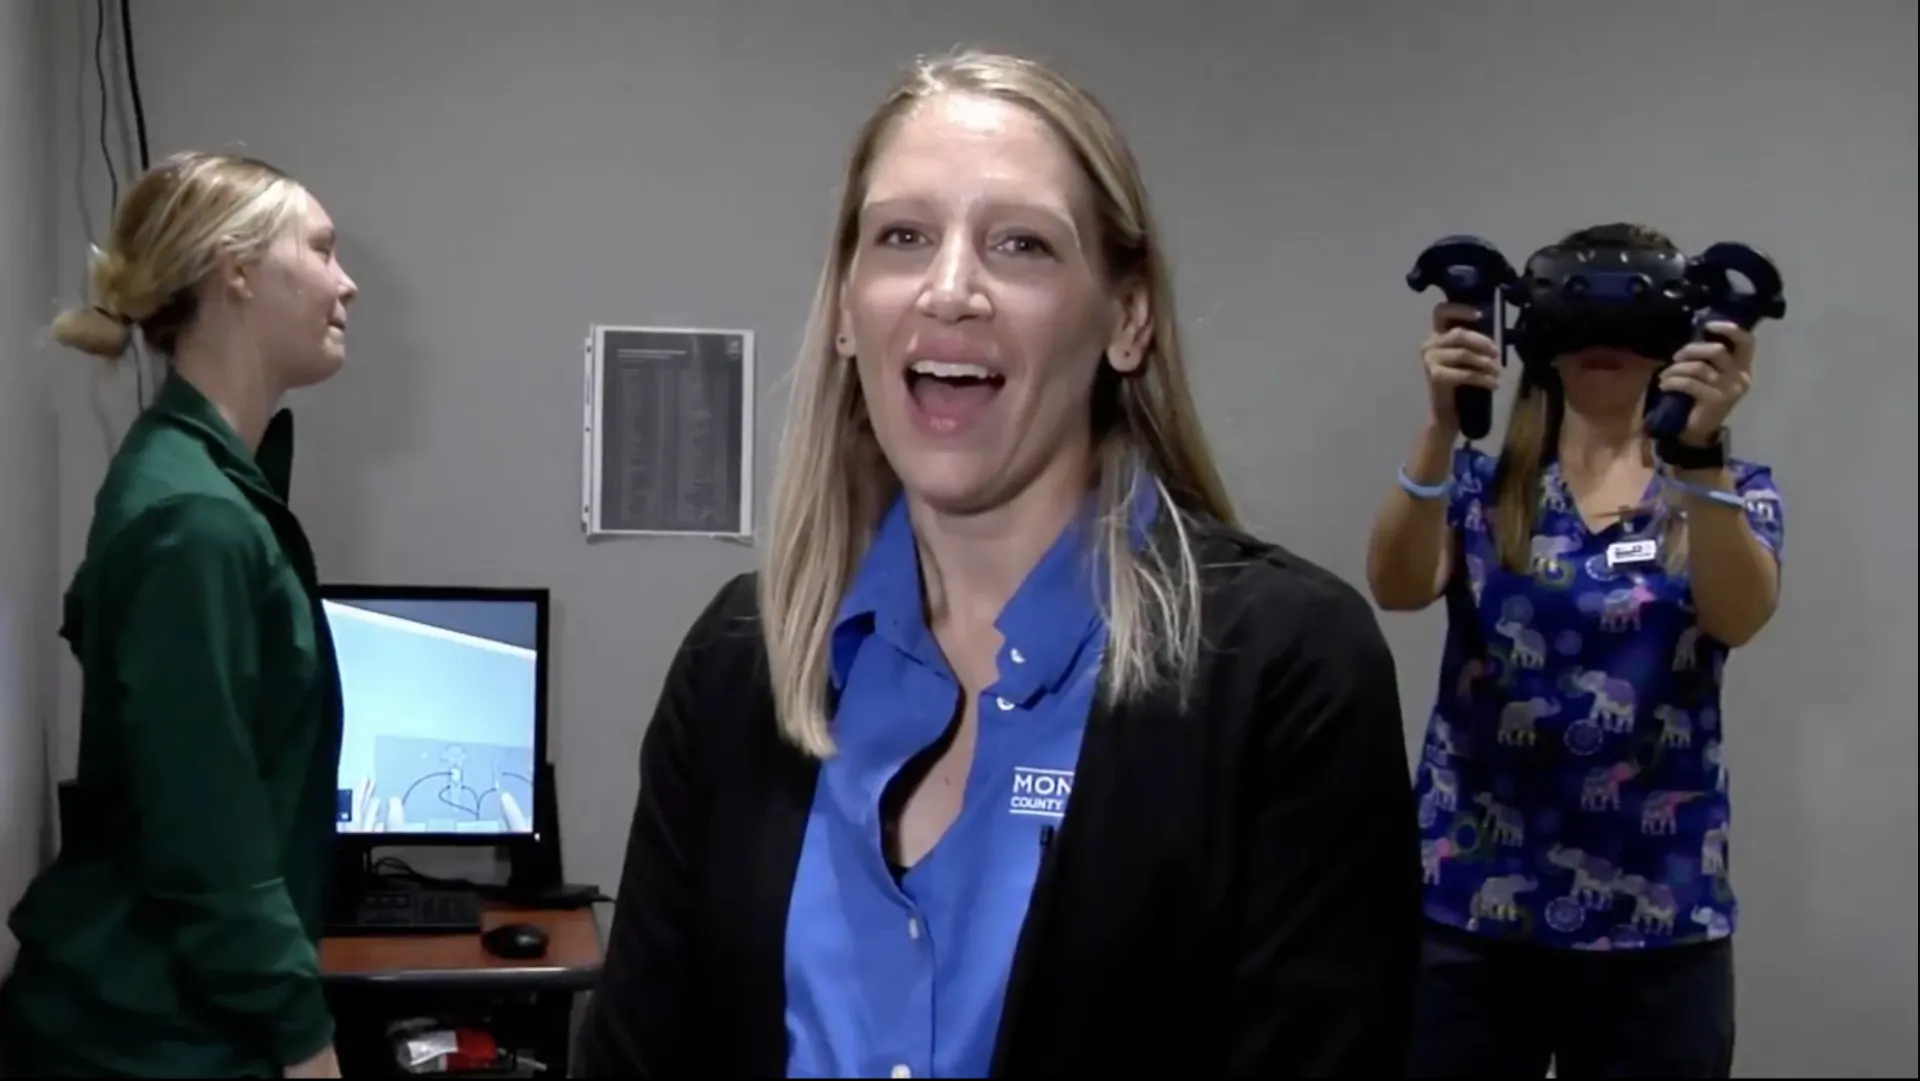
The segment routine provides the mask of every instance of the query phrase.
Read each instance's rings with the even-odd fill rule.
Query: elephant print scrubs
[[[1428,919],[1472,933],[1566,950],[1607,951],[1715,940],[1731,936],[1739,911],[1730,876],[1730,817],[1722,752],[1721,683],[1727,648],[1698,630],[1687,581],[1665,557],[1666,516],[1678,512],[1660,495],[1658,475],[1642,510],[1596,532],[1580,519],[1556,464],[1543,469],[1531,563],[1525,575],[1506,571],[1497,554],[1489,504],[1496,460],[1476,449],[1456,450],[1447,522],[1459,539],[1467,595],[1456,601],[1418,781]],[[1767,468],[1735,460],[1730,466],[1755,535],[1778,557],[1784,536],[1781,500]]]

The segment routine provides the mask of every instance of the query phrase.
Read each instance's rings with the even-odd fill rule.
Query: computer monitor
[[[536,819],[544,797],[537,789],[546,755],[548,596],[546,590],[415,586],[333,585],[322,587],[322,604],[339,663],[344,709],[344,730],[336,796],[336,836],[369,845],[494,845],[535,842],[552,826]]]

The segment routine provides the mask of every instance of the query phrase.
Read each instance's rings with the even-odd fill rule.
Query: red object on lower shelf
[[[493,1036],[485,1031],[461,1028],[456,1030],[457,1045],[455,1051],[446,1057],[446,1071],[450,1073],[465,1070],[487,1069],[496,1065],[498,1058],[498,1046]]]

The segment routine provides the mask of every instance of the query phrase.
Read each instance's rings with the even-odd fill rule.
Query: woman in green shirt
[[[27,889],[8,921],[20,953],[0,992],[0,1039],[9,1069],[23,1076],[338,1076],[331,1019],[321,988],[317,961],[336,797],[341,713],[337,669],[318,605],[312,549],[286,501],[292,433],[282,394],[327,379],[344,364],[346,316],[358,290],[338,260],[333,222],[305,188],[272,166],[244,157],[191,153],[170,158],[140,178],[118,206],[110,244],[93,261],[92,302],[55,320],[54,339],[83,352],[115,360],[136,333],[168,361],[169,376],[124,439],[98,492],[84,559],[65,596],[61,630],[84,674],[78,777],[63,800],[61,854]]]

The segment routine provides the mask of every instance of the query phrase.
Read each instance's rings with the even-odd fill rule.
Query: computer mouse
[[[492,928],[481,935],[482,946],[488,953],[503,959],[524,960],[542,957],[547,951],[549,944],[549,936],[543,928],[530,923],[509,923]]]

